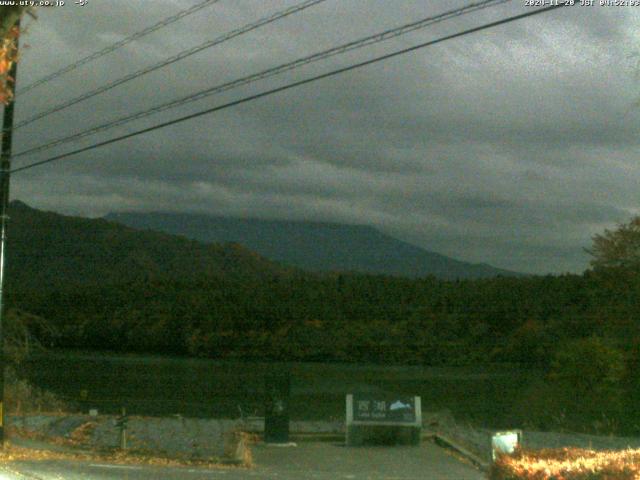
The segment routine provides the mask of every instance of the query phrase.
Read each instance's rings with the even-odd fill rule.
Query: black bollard
[[[268,443],[289,443],[289,408],[290,386],[290,375],[288,371],[281,371],[268,374],[265,379],[265,416],[264,441]]]

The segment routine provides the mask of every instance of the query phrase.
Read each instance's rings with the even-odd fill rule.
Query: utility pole
[[[4,399],[6,358],[4,346],[5,342],[4,335],[5,310],[4,289],[6,253],[6,232],[7,228],[10,178],[12,146],[12,137],[15,100],[15,87],[17,76],[17,59],[19,35],[17,35],[15,41],[15,57],[10,70],[7,82],[7,88],[9,92],[9,103],[4,107],[0,159],[0,448],[4,448],[5,440],[5,416]],[[19,30],[20,26],[19,18],[15,25]]]

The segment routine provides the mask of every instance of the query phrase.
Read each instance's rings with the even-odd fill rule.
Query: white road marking
[[[188,473],[190,473],[209,474],[214,475],[225,475],[229,472],[222,470],[218,471],[214,470],[193,469],[192,469],[187,470]]]
[[[101,464],[91,464],[88,466],[96,468],[122,469],[135,470],[142,470],[142,467],[136,466],[121,465]]]

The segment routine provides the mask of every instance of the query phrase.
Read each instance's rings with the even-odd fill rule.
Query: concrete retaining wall
[[[223,419],[196,419],[177,417],[162,418],[133,416],[128,418],[127,427],[127,447],[133,451],[152,452],[158,454],[170,456],[208,458],[214,457],[223,458],[226,452],[237,450],[232,446],[226,445],[232,437],[227,434],[241,429],[239,420]],[[63,441],[78,447],[96,449],[107,449],[118,448],[120,444],[120,429],[117,424],[117,417],[100,415],[95,417],[87,415],[26,415],[17,417],[10,417],[7,422],[19,433]]]

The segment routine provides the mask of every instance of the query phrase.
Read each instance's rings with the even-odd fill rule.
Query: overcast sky
[[[590,246],[591,236],[639,214],[640,163],[638,159],[640,109],[633,106],[640,96],[639,58],[640,46],[640,7],[590,7],[564,8],[463,37],[393,59],[14,175],[11,196],[38,208],[91,217],[126,210],[194,212],[235,216],[369,224],[418,246],[463,260],[531,273],[582,272],[589,264],[583,248]],[[14,153],[64,135],[357,38],[467,4],[470,0],[327,0],[317,6],[210,49],[16,131]],[[17,98],[16,121],[238,27],[297,3],[290,0],[223,0]],[[22,86],[194,4],[200,0],[91,0],[82,8],[67,0],[67,6],[38,10],[38,21],[30,21],[17,83]],[[528,10],[523,0],[515,1],[461,17],[395,39],[153,116],[73,144],[14,160],[17,166],[312,75]]]

